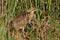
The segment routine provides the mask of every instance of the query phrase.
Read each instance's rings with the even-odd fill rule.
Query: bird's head
[[[35,8],[30,8],[30,9],[26,11],[29,12],[35,11]]]
[[[33,13],[38,10],[38,9],[32,7],[32,9],[31,7],[28,11],[27,9],[27,12]]]

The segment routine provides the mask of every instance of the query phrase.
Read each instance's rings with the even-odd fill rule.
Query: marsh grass
[[[17,14],[19,14],[20,12],[24,10],[27,10],[33,7],[33,8],[39,9],[39,11],[34,12],[35,15],[36,15],[36,19],[33,21],[34,23],[31,24],[31,25],[28,25],[28,23],[25,28],[27,29],[25,30],[26,32],[24,32],[25,34],[23,36],[26,37],[25,40],[60,40],[60,19],[58,20],[58,19],[60,16],[58,17],[58,15],[60,14],[60,1],[59,0],[2,0],[2,3],[0,3],[0,4],[2,4],[2,7],[1,8],[2,8],[2,10],[0,14],[1,15],[2,12],[2,16],[0,17],[0,40],[23,40],[23,38],[20,39],[20,36],[19,36],[20,35],[19,32],[16,32],[16,30],[13,28],[13,19],[14,19],[14,17],[16,17]],[[10,32],[12,32],[10,33]],[[1,9],[0,10],[1,10]],[[11,22],[12,22],[12,23]],[[20,30],[21,31],[21,30]],[[12,35],[12,36],[11,36]],[[21,36],[22,37],[22,36]]]

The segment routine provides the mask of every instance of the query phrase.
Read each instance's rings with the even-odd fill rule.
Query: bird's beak
[[[40,9],[32,8],[26,11],[29,12],[34,12]]]

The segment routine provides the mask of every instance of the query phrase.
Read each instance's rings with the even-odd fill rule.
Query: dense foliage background
[[[21,11],[30,9],[32,6],[33,8],[39,9],[39,11],[38,10],[36,12],[33,13],[36,15],[36,19],[37,21],[36,21],[37,23],[34,22],[33,25],[31,26],[32,28],[30,28],[30,25],[28,25],[28,24],[26,25],[27,35],[29,34],[30,35],[29,37],[27,36],[27,38],[23,40],[60,40],[60,1],[59,0],[0,0],[1,2],[0,2],[0,40],[22,40],[22,39],[20,39],[20,37],[18,38],[19,32],[17,32],[15,33],[15,31],[11,31],[16,29],[13,28],[13,21],[12,21],[14,19],[14,17],[16,17],[17,14],[19,14]],[[10,35],[11,34],[13,35],[13,37]],[[37,24],[36,26],[35,24]],[[3,10],[1,11],[1,10]],[[8,23],[8,24],[7,24]],[[10,23],[10,24],[9,23]],[[9,24],[9,25],[8,24]],[[35,28],[35,29],[34,28]],[[15,34],[14,34],[15,33]],[[26,35],[25,36],[26,36]]]

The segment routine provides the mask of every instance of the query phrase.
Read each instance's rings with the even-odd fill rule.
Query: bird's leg
[[[20,33],[24,39],[24,26],[20,26],[19,30],[18,29],[18,33],[19,31]]]
[[[22,28],[22,34],[24,39],[24,29],[25,27]]]

